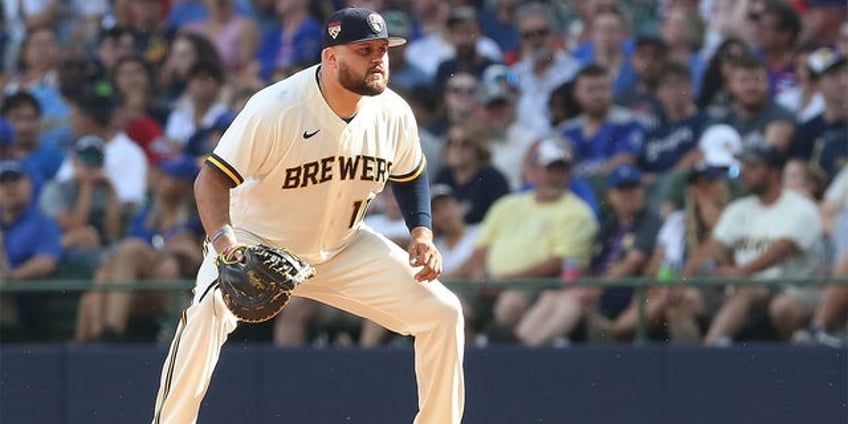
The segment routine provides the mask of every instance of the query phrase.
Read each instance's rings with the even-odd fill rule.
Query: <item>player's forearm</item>
[[[230,195],[230,187],[225,178],[209,167],[202,167],[194,185],[196,201],[200,218],[207,235],[212,242],[216,252],[221,252],[228,247],[237,244],[235,237],[231,230],[212,240],[218,232],[230,225],[229,203]]]

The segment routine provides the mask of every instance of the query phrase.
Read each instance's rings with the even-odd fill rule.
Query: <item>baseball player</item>
[[[419,410],[415,424],[459,424],[464,408],[463,346],[463,316],[458,298],[436,280],[442,269],[442,258],[433,243],[425,159],[420,148],[415,119],[407,103],[386,87],[389,76],[387,48],[405,43],[403,39],[388,37],[385,22],[379,14],[364,8],[346,8],[333,13],[324,27],[321,63],[297,73],[254,94],[223,136],[194,183],[199,212],[209,239],[205,246],[207,252],[197,277],[193,301],[182,317],[163,368],[153,424],[194,424],[222,346],[238,322],[227,308],[215,283],[217,272],[213,258],[241,244],[263,244],[289,248],[311,262],[317,270],[315,277],[298,286],[292,294],[317,300],[369,319],[399,333],[414,335]],[[361,222],[369,203],[384,187],[390,181],[412,237],[407,252]]]

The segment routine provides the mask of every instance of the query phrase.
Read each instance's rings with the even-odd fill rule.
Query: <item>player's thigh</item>
[[[408,253],[384,237],[366,228],[359,231],[350,244],[329,261],[317,266],[316,276],[300,285],[295,291],[295,295],[311,298],[374,321],[396,332],[407,334],[425,331],[439,323],[440,318],[456,320],[461,320],[461,307],[458,298],[439,281],[418,282],[413,278],[417,270],[408,264]]]

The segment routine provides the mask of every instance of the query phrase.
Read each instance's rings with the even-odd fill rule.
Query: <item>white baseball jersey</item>
[[[320,92],[316,65],[255,93],[222,137],[207,162],[227,177],[235,188],[231,192],[231,223],[236,230],[248,233],[266,243],[290,248],[316,264],[327,261],[349,242],[361,222],[369,203],[383,188],[387,180],[402,182],[414,179],[425,169],[425,160],[420,147],[414,115],[406,102],[389,89],[377,96],[362,96],[356,116],[347,123],[332,111]]]
[[[733,250],[734,258],[737,265],[745,265],[763,254],[774,241],[781,239],[791,240],[801,252],[788,260],[757,273],[756,278],[802,277],[812,275],[817,264],[815,256],[821,244],[822,226],[816,205],[810,200],[790,190],[784,190],[779,199],[771,205],[762,205],[756,196],[751,195],[730,203],[721,216],[713,231],[714,238],[722,244]]]

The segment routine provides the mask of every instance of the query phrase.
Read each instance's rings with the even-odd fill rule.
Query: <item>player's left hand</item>
[[[415,267],[420,266],[424,267],[415,275],[416,281],[420,282],[435,280],[441,274],[443,267],[441,254],[435,246],[433,242],[433,235],[431,229],[424,227],[415,227],[411,233],[411,240],[408,249],[410,265]]]

